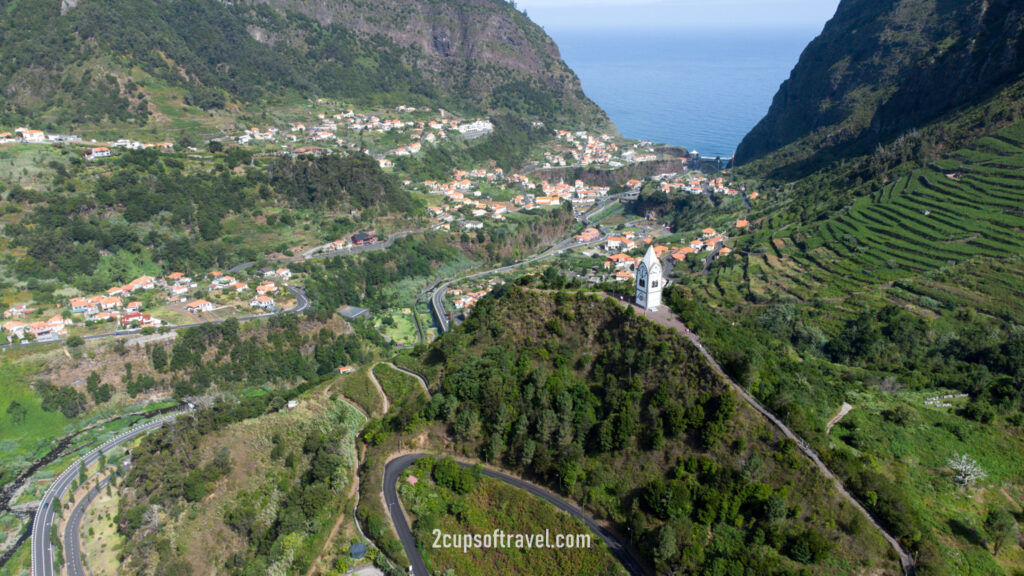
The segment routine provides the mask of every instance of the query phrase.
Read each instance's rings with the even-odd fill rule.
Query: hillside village
[[[708,228],[691,238],[680,238],[662,230],[651,234],[629,228],[601,231],[612,222],[585,221],[583,216],[596,206],[614,206],[622,193],[633,196],[652,189],[667,194],[715,195],[752,201],[758,197],[726,184],[725,178],[685,168],[698,165],[699,155],[680,158],[685,171],[632,179],[616,187],[590,185],[580,179],[555,181],[523,171],[508,173],[495,166],[469,166],[454,169],[447,180],[400,181],[403,186],[424,199],[432,230],[470,232],[501,224],[516,213],[571,207],[578,220],[587,225],[575,238],[586,257],[602,259],[587,276],[590,283],[632,281],[643,250],[652,245],[659,258],[677,263],[729,256],[728,235]],[[92,334],[98,325],[112,323],[119,329],[152,328],[227,314],[239,309],[266,312],[280,309],[279,277],[239,279],[213,270],[196,281],[176,271],[161,277],[144,275],[122,286],[112,286],[102,294],[75,297],[49,315],[32,312],[28,302],[7,310],[2,332],[10,342],[61,338],[73,331]],[[251,148],[256,154],[318,155],[336,152],[370,154],[386,172],[393,169],[396,158],[418,154],[424,147],[455,139],[471,140],[494,132],[496,126],[486,119],[463,119],[446,111],[404,106],[377,112],[360,112],[318,99],[309,118],[276,125],[244,128],[210,143]],[[613,169],[662,159],[650,142],[634,142],[584,131],[555,130],[551,141],[542,147],[534,166],[547,170],[575,166]],[[181,149],[181,145],[166,141],[147,143],[125,138],[102,143],[84,142],[76,135],[51,134],[28,127],[0,133],[0,144],[44,144],[81,147],[85,160],[98,163],[125,151],[152,149],[169,152]],[[383,239],[372,229],[333,239],[303,252],[302,256],[328,256],[376,244]],[[451,303],[458,309],[468,309],[495,285],[485,284],[467,290]],[[734,228],[741,230],[750,223],[740,219]],[[194,145],[187,152],[200,152]],[[533,128],[545,128],[536,121]]]
[[[5,320],[0,329],[10,343],[26,341],[50,341],[69,336],[69,329],[77,326],[81,335],[95,334],[105,324],[114,324],[114,330],[157,329],[169,323],[158,316],[170,315],[181,323],[194,322],[231,317],[242,307],[256,314],[275,312],[280,309],[280,303],[274,299],[287,285],[293,274],[288,268],[264,269],[254,276],[255,288],[251,288],[248,282],[219,271],[210,271],[200,280],[195,280],[181,272],[173,272],[163,277],[141,276],[124,285],[111,287],[102,294],[70,298],[54,310],[38,311],[25,304],[12,305],[2,314]],[[207,318],[206,314],[222,311],[216,318]],[[52,315],[48,320],[30,321],[34,318]]]

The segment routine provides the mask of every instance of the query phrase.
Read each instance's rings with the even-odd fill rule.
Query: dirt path
[[[427,382],[424,376],[410,370],[398,366],[389,362],[387,362],[382,364],[384,364],[400,372],[415,378],[420,384],[423,390],[429,399],[431,396]]]
[[[846,488],[838,477],[828,467],[817,453],[780,419],[766,408],[748,392],[728,376],[715,359],[702,344],[699,337],[683,323],[664,305],[657,311],[647,311],[630,303],[608,295],[625,307],[633,309],[637,314],[668,328],[675,330],[689,340],[705,358],[715,373],[725,381],[748,404],[767,419],[798,447],[827,478],[833,481],[837,492],[846,499],[856,508],[862,512],[898,554],[903,572],[907,576],[912,576],[916,568],[915,562],[907,549],[880,524],[868,511]]]
[[[836,414],[831,418],[827,424],[826,434],[829,434],[832,428],[842,420],[853,408],[853,406],[845,402],[844,402]]]
[[[343,510],[339,515],[317,556],[311,563],[310,567],[305,576],[312,576],[316,571],[319,564],[329,549],[347,516]],[[359,479],[358,471],[359,467],[359,455],[358,448],[356,448],[356,463],[353,467],[352,476],[352,480],[349,491],[346,497],[346,502],[354,495],[358,495]],[[356,405],[346,399],[345,402],[354,409],[364,416],[366,420],[363,425],[371,419]]]
[[[313,576],[317,571],[320,563],[332,544],[347,516],[343,510],[339,515],[317,556],[311,563],[309,568],[305,576]],[[358,474],[354,472],[350,490],[346,498],[351,498],[358,488]]]
[[[379,394],[383,400],[384,408],[384,414],[388,413],[390,408],[390,404],[389,400],[382,387],[376,378],[373,372],[374,369],[379,363],[372,365],[369,369],[368,374],[371,381],[375,386]]]

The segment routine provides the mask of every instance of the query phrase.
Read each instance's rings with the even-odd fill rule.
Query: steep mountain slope
[[[937,0],[844,0],[822,34],[808,46],[789,78],[779,90],[766,117],[752,130],[737,149],[737,162],[746,163],[763,158],[768,168],[790,167],[800,176],[838,157],[865,152],[904,133],[987,98],[995,90],[1020,77],[1024,69],[1024,6],[1012,0],[976,0],[964,2]]]
[[[183,92],[183,104],[208,110],[239,104],[272,103],[293,92],[305,97],[332,97],[365,104],[432,103],[470,114],[490,109],[505,109],[547,121],[608,124],[606,115],[582,94],[578,78],[562,61],[553,40],[514,7],[500,0],[389,2],[278,0],[232,3],[209,0],[40,0],[0,0],[0,33],[4,39],[0,69],[0,122],[7,124],[45,116],[56,128],[114,120],[144,123],[158,108],[152,104],[151,78]]]

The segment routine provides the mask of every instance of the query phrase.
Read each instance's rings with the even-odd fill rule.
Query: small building
[[[161,322],[153,318],[149,314],[135,313],[131,313],[120,316],[119,323],[122,328],[128,328],[137,323],[140,327],[159,326]]]
[[[364,232],[356,234],[351,237],[352,244],[355,246],[367,245],[377,242],[377,238],[376,234]]]
[[[96,148],[92,148],[85,154],[86,158],[90,160],[94,159],[110,157],[111,153],[108,147],[98,147]]]
[[[209,312],[213,310],[213,305],[211,302],[204,300],[195,300],[186,304],[185,310],[191,313],[198,313]]]
[[[581,243],[590,242],[596,240],[600,237],[600,233],[598,229],[591,227],[585,229],[582,233],[576,236],[576,240]]]
[[[273,309],[275,305],[275,302],[273,298],[261,294],[251,299],[249,303],[250,307],[257,308],[261,308],[267,310]]]
[[[3,316],[5,319],[22,317],[30,315],[35,311],[32,309],[28,308],[27,304],[21,304],[19,305],[13,306],[4,312]]]
[[[351,366],[342,366],[337,369],[339,374],[343,375],[351,373],[355,371],[355,368]]]

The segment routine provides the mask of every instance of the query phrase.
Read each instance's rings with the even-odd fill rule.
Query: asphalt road
[[[110,483],[110,475],[92,489],[86,495],[77,505],[72,512],[65,529],[63,540],[68,576],[86,576],[81,556],[80,527],[86,511],[92,500]]]
[[[273,316],[284,313],[301,313],[310,307],[310,301],[306,295],[303,288],[299,286],[289,286],[289,290],[296,298],[296,305],[290,309],[266,314],[244,316],[236,318],[241,322]],[[92,335],[83,337],[84,341],[89,341],[122,336],[141,334],[142,328],[127,330],[116,330],[110,333]],[[29,346],[63,342],[65,339],[55,339],[53,340],[26,342],[19,344],[9,344],[0,346],[0,350]],[[211,323],[222,323],[223,319],[214,321],[200,322],[178,325],[167,325],[168,330],[175,331]]]
[[[102,453],[106,453],[118,445],[159,428],[168,421],[177,417],[181,413],[173,413],[136,427],[110,440],[87,454],[70,466],[56,478],[44,495],[34,518],[31,530],[32,576],[52,576],[59,574],[60,570],[54,570],[54,555],[50,537],[51,528],[55,522],[54,499],[63,499],[73,482],[77,479],[80,467],[83,463],[87,468],[97,461]],[[73,558],[77,559],[79,572],[70,572],[70,574],[82,574],[77,545],[72,553],[65,547],[66,560],[70,563]]]
[[[616,534],[599,524],[577,507],[549,491],[514,476],[484,468],[483,475],[526,491],[532,495],[544,500],[585,523],[588,528],[605,542],[611,552],[631,576],[648,576],[648,572],[643,562],[635,554]],[[419,550],[407,520],[399,504],[396,487],[402,472],[418,460],[430,456],[427,454],[411,454],[395,458],[386,464],[383,482],[384,497],[387,508],[412,568],[411,574],[415,576],[430,576]],[[469,464],[459,463],[466,468]]]
[[[561,254],[567,249],[575,247],[584,247],[603,243],[609,236],[602,231],[601,237],[594,241],[583,244],[577,243],[574,237],[565,238],[555,243],[544,252],[511,265],[489,270],[442,282],[436,285],[430,297],[430,306],[438,323],[439,333],[447,332],[451,327],[444,301],[444,297],[450,285],[455,281],[472,279],[495,274],[505,273],[521,266],[537,262]],[[627,192],[608,196],[602,199],[579,219],[586,225],[591,226],[593,217],[601,212],[609,205],[628,197],[632,194]]]
[[[535,263],[561,254],[570,248],[585,247],[602,243],[607,240],[607,235],[603,235],[594,241],[583,243],[579,243],[573,238],[564,239],[554,244],[544,252],[510,265],[471,274],[447,281],[437,287],[431,295],[430,302],[434,315],[438,321],[440,334],[446,332],[451,328],[445,306],[444,297],[449,287],[453,282],[474,279],[509,272],[522,266]]]

